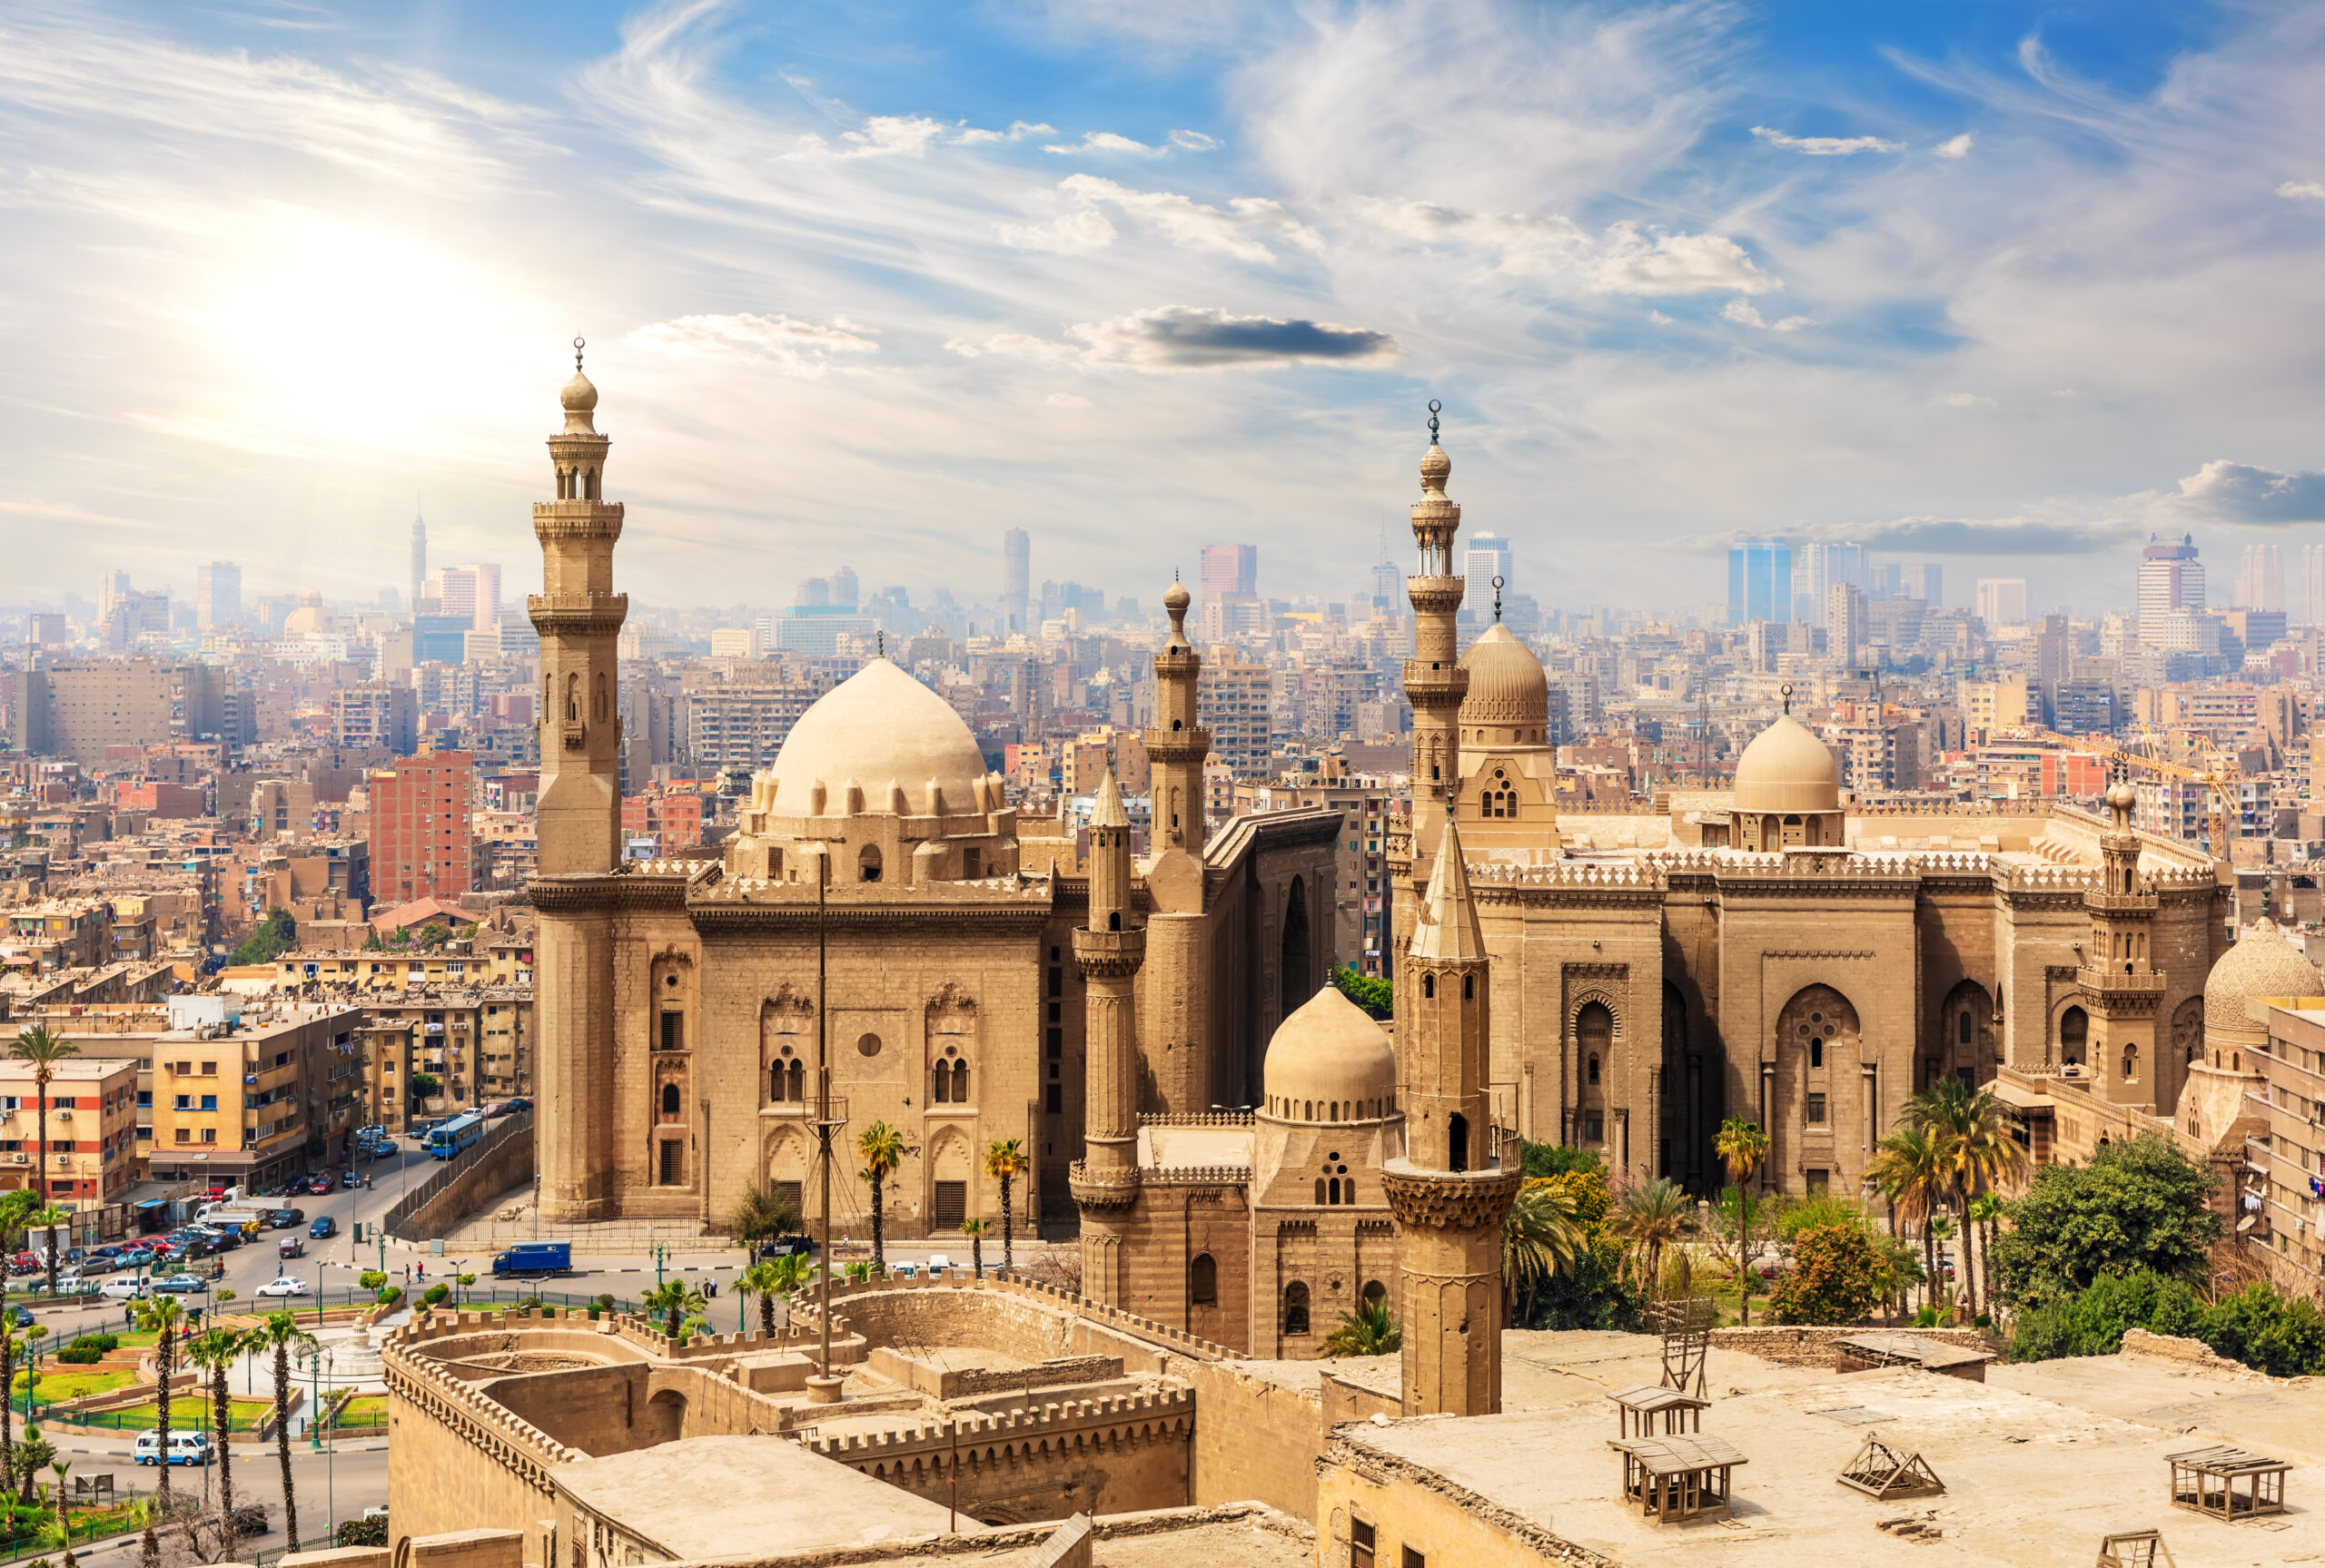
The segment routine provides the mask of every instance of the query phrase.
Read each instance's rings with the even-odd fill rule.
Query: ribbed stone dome
[[[2270,922],[2263,920],[2243,929],[2239,939],[2212,967],[2204,985],[2204,1014],[2207,1028],[2237,1030],[2255,1027],[2244,1010],[2247,1001],[2257,996],[2325,996],[2325,984],[2317,967]]]
[[[1281,1024],[1269,1042],[1263,1070],[1265,1098],[1272,1113],[1288,1119],[1319,1121],[1363,1119],[1383,1113],[1392,1104],[1397,1088],[1393,1050],[1385,1030],[1346,998],[1337,988],[1328,984]]]
[[[957,711],[912,676],[884,658],[876,660],[813,705],[795,724],[772,768],[778,786],[769,809],[779,818],[813,815],[812,790],[818,780],[826,785],[826,813],[836,815],[845,809],[846,785],[853,780],[863,787],[869,812],[887,810],[886,783],[894,780],[906,792],[913,814],[927,814],[926,784],[932,782],[941,790],[945,815],[964,815],[977,811],[977,788],[987,774],[984,757]]]
[[[1546,673],[1538,660],[1505,626],[1498,623],[1475,642],[1459,661],[1470,676],[1458,721],[1464,726],[1548,726],[1548,710]]]
[[[1840,810],[1838,768],[1829,747],[1787,713],[1779,716],[1747,746],[1737,763],[1732,809],[1740,814],[1830,813]]]

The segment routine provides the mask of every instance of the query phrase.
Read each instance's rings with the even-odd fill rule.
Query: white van
[[[204,1433],[174,1431],[170,1434],[169,1462],[172,1465],[191,1464],[206,1466],[212,1456],[211,1440]],[[158,1433],[150,1429],[141,1433],[134,1445],[134,1462],[139,1464],[159,1464],[161,1452]]]
[[[132,1300],[144,1298],[148,1289],[143,1280],[125,1276],[117,1276],[105,1281],[100,1288],[100,1294],[105,1297],[117,1300]]]

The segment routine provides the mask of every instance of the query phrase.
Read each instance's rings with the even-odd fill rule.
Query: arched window
[[[1812,1036],[1809,1041],[1809,1067],[1821,1069],[1824,1065],[1824,1039],[1821,1035]]]
[[[608,720],[608,677],[602,671],[596,676],[596,685],[593,718],[600,724]]]
[[[804,1068],[801,1060],[794,1060],[789,1063],[787,1076],[790,1100],[795,1102],[803,1101]]]
[[[2072,1006],[2061,1016],[2059,1029],[2062,1063],[2081,1063],[2083,1060],[2089,1028],[2088,1015],[2080,1006]]]
[[[1599,1057],[1594,1053],[1588,1057],[1587,1064],[1587,1080],[1589,1084],[1596,1085],[1601,1081],[1601,1070]]]
[[[951,1073],[953,1103],[966,1104],[970,1100],[970,1069],[968,1063],[965,1060],[955,1061]]]
[[[2128,1083],[2137,1081],[2138,1056],[2136,1047],[2127,1045],[2123,1050],[2122,1060],[2122,1080]]]
[[[1283,1297],[1283,1333],[1288,1336],[1306,1336],[1310,1331],[1310,1288],[1302,1282],[1295,1281],[1286,1286]]]
[[[940,1061],[934,1070],[932,1075],[931,1100],[933,1103],[941,1104],[947,1103],[950,1099],[951,1074],[946,1064]]]
[[[1386,1286],[1377,1278],[1367,1282],[1362,1289],[1361,1298],[1368,1307],[1377,1307],[1385,1301],[1387,1293]]]
[[[1120,911],[1110,911],[1108,914],[1108,929],[1110,932],[1119,932],[1122,929],[1122,916]]]
[[[1469,1170],[1469,1128],[1466,1118],[1458,1113],[1450,1117],[1449,1126],[1449,1168],[1456,1173]]]
[[[876,883],[881,880],[882,869],[882,858],[878,845],[866,844],[859,853],[859,881],[863,883]]]
[[[1342,1186],[1341,1178],[1334,1177],[1328,1180],[1328,1205],[1338,1206],[1341,1203],[1341,1189]]]
[[[1423,978],[1423,998],[1434,1000],[1434,975],[1425,974]]]
[[[1327,1183],[1326,1178],[1320,1177],[1315,1179],[1315,1205],[1321,1207],[1327,1205]]]
[[[681,1114],[681,1091],[676,1081],[663,1084],[660,1099],[660,1114],[666,1119],[674,1119]]]
[[[569,723],[579,723],[581,718],[579,699],[580,686],[579,673],[569,673],[567,685],[566,718]]]
[[[1973,1019],[1970,1011],[1964,1010],[1959,1016],[1958,1022],[1957,1038],[1958,1043],[1966,1044],[1973,1042]]]
[[[1216,1305],[1218,1300],[1217,1263],[1212,1255],[1205,1251],[1192,1259],[1189,1267],[1189,1297],[1192,1305]]]
[[[1474,976],[1465,974],[1463,977],[1462,998],[1465,1001],[1474,1000]]]

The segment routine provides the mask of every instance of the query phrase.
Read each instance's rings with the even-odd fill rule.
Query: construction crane
[[[2233,780],[2216,772],[2209,772],[2088,739],[2079,739],[2039,728],[2028,732],[2035,736],[2069,748],[2095,754],[2124,765],[2137,767],[2206,787],[2209,795],[2208,831],[2211,853],[2216,860],[2231,860],[2231,834],[2241,813]]]

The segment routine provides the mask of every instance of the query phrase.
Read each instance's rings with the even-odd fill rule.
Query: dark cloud
[[[2180,494],[2167,498],[2167,508],[2232,524],[2277,525],[2325,521],[2325,472],[2289,474],[2221,459],[2206,463],[2198,473],[2180,481]]]
[[[1072,333],[1089,344],[1091,359],[1154,369],[1212,369],[1305,361],[1357,362],[1391,359],[1400,350],[1395,340],[1387,333],[1305,320],[1232,315],[1210,308],[1167,307],[1099,323],[1074,326]]]

